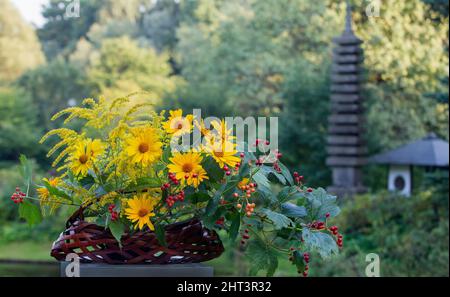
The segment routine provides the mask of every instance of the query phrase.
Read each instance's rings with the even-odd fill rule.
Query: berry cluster
[[[243,191],[245,194],[246,198],[250,198],[252,194],[252,193],[256,192],[257,183],[250,183],[246,185],[244,185],[239,187],[241,191]],[[232,194],[237,198],[240,195],[237,193]]]
[[[229,167],[226,165],[224,165],[223,170],[224,170],[226,175],[229,176],[233,173],[231,172]]]
[[[299,173],[298,172],[294,172],[293,174],[295,181],[298,185],[302,185],[304,180],[304,176],[303,175],[299,175]]]
[[[111,219],[112,221],[116,221],[119,217],[119,213],[118,212],[114,210],[116,206],[114,205],[116,204],[112,204],[108,206],[108,210],[111,215]]]
[[[166,199],[166,204],[170,207],[171,207],[176,203],[174,202],[180,201],[184,201],[185,197],[185,192],[183,190],[178,193],[174,195],[169,195]]]
[[[308,275],[309,269],[309,265],[310,257],[309,253],[305,252],[303,255],[303,258],[305,263],[305,267],[303,273],[302,273],[304,277],[307,277]]]
[[[336,242],[338,246],[338,247],[342,248],[343,246],[343,236],[338,231],[338,227],[336,226],[331,226],[329,229],[329,230],[336,238]]]
[[[324,222],[319,221],[315,221],[313,222],[309,225],[310,227],[310,228],[318,230],[322,230],[326,228],[326,226]]]
[[[244,245],[246,244],[246,241],[250,239],[249,231],[248,229],[244,229],[244,231],[240,234],[242,235],[241,240],[241,244]],[[247,224],[248,227],[251,227],[251,224]]]
[[[16,187],[15,191],[16,192],[12,194],[11,199],[15,204],[18,204],[23,202],[24,197],[26,197],[26,194],[22,192],[21,191],[19,187]]]
[[[177,185],[179,184],[179,180],[177,179],[175,174],[169,172],[168,174],[169,182],[166,183],[161,186],[161,190],[163,191],[169,189],[171,186],[171,184],[176,185]],[[189,178],[189,177],[190,176],[186,177]]]
[[[278,163],[279,162],[274,162],[273,167],[276,172],[281,173],[281,169]]]
[[[216,220],[215,224],[221,226],[225,225],[224,224],[225,219],[224,217],[220,217],[220,218]]]
[[[309,276],[308,275],[310,258],[310,254],[308,252],[304,252],[303,255],[304,269],[303,271],[299,270],[298,269],[298,273],[303,275],[305,277]],[[295,247],[291,247],[289,253],[289,261],[293,262],[294,260],[294,256],[293,254],[296,249],[294,248]],[[297,249],[297,250],[301,250],[299,249]]]

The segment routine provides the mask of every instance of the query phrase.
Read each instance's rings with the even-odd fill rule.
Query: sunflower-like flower
[[[41,201],[45,201],[49,198],[50,194],[49,190],[45,187],[40,187],[36,190],[38,193],[38,195],[41,200]]]
[[[158,136],[156,129],[149,127],[136,127],[132,128],[131,135],[127,141],[126,140],[127,146],[125,150],[128,155],[131,159],[133,163],[139,163],[145,166],[151,164],[157,160],[162,154],[162,144]]]
[[[223,118],[220,122],[216,120],[211,123],[213,127],[215,134],[215,139],[212,139],[214,143],[224,143],[231,142],[236,138],[233,134],[233,130],[232,128],[228,129],[227,124]]]
[[[176,178],[182,181],[183,184],[192,185],[196,188],[203,180],[208,179],[207,173],[206,172],[201,165],[202,157],[199,153],[193,152],[188,153],[177,153],[170,159],[171,163],[168,166],[169,171],[175,174]]]
[[[104,150],[104,144],[99,140],[86,139],[82,141],[76,145],[74,150],[70,157],[71,164],[69,166],[72,171],[75,175],[80,175],[84,176],[87,174],[88,170],[92,168],[96,160],[100,157]]]
[[[156,215],[153,211],[155,206],[157,202],[157,199],[149,196],[147,193],[137,196],[134,196],[132,199],[127,200],[128,206],[125,210],[125,214],[132,223],[136,223],[135,228],[139,228],[141,230],[146,226],[153,231],[154,227],[150,219],[152,217]]]
[[[236,156],[237,152],[235,143],[227,142],[221,143],[215,142],[217,143],[210,143],[204,146],[204,151],[214,159],[219,165],[222,169],[226,165],[231,167],[235,167],[237,163],[241,161],[240,157]]]
[[[190,133],[192,129],[193,115],[187,115],[183,118],[183,112],[181,109],[177,109],[179,110],[169,111],[170,116],[167,121],[163,123],[163,126],[165,130],[168,134],[179,134]]]
[[[211,133],[211,129],[207,128],[203,119],[200,119],[200,121],[196,120],[194,122],[195,127],[198,129],[203,137],[207,137]]]

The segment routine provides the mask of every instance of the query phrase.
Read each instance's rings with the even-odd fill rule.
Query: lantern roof
[[[423,138],[404,145],[397,148],[374,156],[370,158],[371,163],[398,165],[411,165],[420,166],[443,167],[449,167],[449,143],[446,141],[437,137],[433,132]]]

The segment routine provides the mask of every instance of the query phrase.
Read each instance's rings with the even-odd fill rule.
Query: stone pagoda
[[[333,184],[327,189],[338,197],[351,196],[357,193],[362,193],[366,191],[362,181],[362,166],[366,164],[367,149],[363,138],[364,134],[363,124],[364,120],[362,104],[361,88],[363,52],[361,46],[362,40],[355,36],[352,26],[351,6],[347,3],[347,10],[345,30],[342,35],[334,39],[333,60],[331,75],[331,101],[327,143],[328,158],[325,163],[331,168]]]

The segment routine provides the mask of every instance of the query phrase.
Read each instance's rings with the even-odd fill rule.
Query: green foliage
[[[259,240],[254,240],[249,244],[247,254],[246,254],[252,264],[249,274],[252,275],[256,275],[257,272],[261,270],[267,270],[267,276],[272,276],[276,270],[278,266],[278,259],[276,251],[272,248],[263,242]]]
[[[134,92],[138,90],[142,90],[148,93],[148,101],[155,103],[159,103],[163,95],[174,90],[177,84],[183,83],[179,78],[175,76],[170,77],[171,69],[168,63],[168,56],[163,54],[159,55],[151,48],[140,48],[138,44],[127,37],[104,40],[101,47],[98,58],[93,61],[88,71],[88,76],[96,94],[100,94],[108,98],[117,98]]]
[[[302,237],[306,245],[309,249],[313,251],[317,250],[322,258],[327,258],[333,254],[337,254],[339,250],[337,245],[335,241],[329,234],[318,232],[311,231],[309,228],[304,228],[302,232]]]
[[[345,238],[345,242],[343,252],[325,265],[318,265],[315,273],[325,276],[363,276],[366,267],[365,256],[369,253],[377,253],[380,257],[381,276],[448,276],[449,244],[448,203],[448,172],[447,179],[441,177],[438,184],[434,183],[435,187],[424,189],[409,198],[385,192],[358,196],[342,205],[343,210],[337,221]]]
[[[40,151],[36,149],[35,144],[38,140],[43,129],[37,126],[37,113],[29,96],[22,91],[10,88],[0,88],[0,149],[1,155],[0,160],[17,160],[18,154],[23,153],[30,155],[35,155]]]
[[[56,112],[68,106],[70,100],[75,101],[70,104],[76,103],[75,98],[79,98],[88,97],[89,91],[86,86],[85,77],[83,73],[71,63],[66,62],[62,59],[56,59],[48,64],[41,66],[34,70],[27,72],[18,80],[18,84],[24,89],[31,98],[37,108],[38,116],[38,125],[48,130],[54,127],[60,122],[52,123],[51,118]]]
[[[19,204],[19,216],[27,221],[27,222],[30,227],[35,225],[41,222],[42,220],[42,216],[39,207],[32,203],[28,201],[24,200],[23,202]]]
[[[112,221],[108,224],[109,230],[110,228],[111,233],[120,245],[122,236],[124,234],[125,230],[125,225],[119,220],[115,220],[117,221]]]
[[[80,0],[80,18],[68,18],[64,17],[66,10],[66,5],[62,6],[60,3],[67,4],[58,0],[51,0],[45,7],[42,14],[46,21],[42,28],[39,28],[37,32],[40,39],[43,45],[44,50],[48,59],[52,59],[58,56],[59,53],[64,52],[66,53],[74,48],[77,41],[82,37],[86,37],[88,32],[92,25],[96,20],[98,11],[103,0]]]
[[[41,64],[45,61],[39,42],[32,27],[24,21],[17,10],[9,0],[0,0],[0,81],[0,85],[6,82],[11,82],[17,78],[25,71],[33,68]]]

